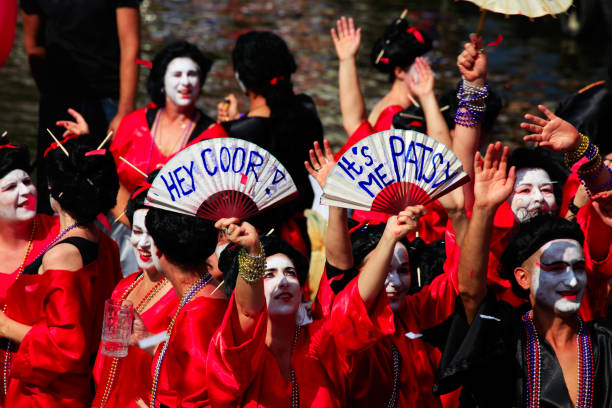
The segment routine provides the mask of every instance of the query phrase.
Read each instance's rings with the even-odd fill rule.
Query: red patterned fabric
[[[170,343],[162,364],[157,392],[156,405],[164,404],[171,408],[177,407],[186,408],[211,406],[209,395],[210,384],[206,381],[207,358],[208,348],[211,338],[220,325],[228,303],[227,299],[200,296],[190,301],[180,312],[176,320],[174,329],[170,338]],[[151,369],[153,374],[161,349],[161,345],[157,350]],[[150,399],[150,393],[145,401]]]
[[[383,292],[369,314],[358,292],[356,279],[337,298],[331,316],[302,327],[291,361],[294,368],[300,396],[299,405],[305,407],[339,407],[346,406],[347,391],[348,359],[350,355],[364,350],[385,335],[394,333],[393,314]],[[268,318],[266,311],[261,313],[251,339],[238,345],[233,334],[233,327],[237,325],[238,313],[233,298],[222,325],[211,341],[208,364],[208,380],[211,399],[214,407],[269,407],[290,406],[292,384],[281,373],[275,358],[265,343]]]
[[[146,174],[156,169],[158,165],[163,165],[174,156],[166,156],[161,153],[154,141],[146,119],[146,108],[141,108],[123,117],[111,144],[110,150],[114,157],[120,182],[129,192],[133,191],[145,178],[131,167],[119,159],[119,155],[123,157]],[[191,141],[189,145],[205,139],[227,136],[220,125],[215,124]]]
[[[7,292],[8,316],[21,323],[32,326],[20,345],[18,351],[12,354],[12,361],[9,387],[5,400],[5,407],[88,407],[91,401],[90,388],[91,371],[90,360],[97,350],[101,332],[104,300],[108,298],[121,274],[117,245],[104,234],[100,234],[97,260],[77,271],[47,270],[43,275],[23,275]]]
[[[152,383],[151,368],[153,357],[138,347],[130,346],[126,357],[120,358],[110,393],[104,406],[108,408],[114,407],[119,408],[128,407],[137,408],[136,400],[148,401]],[[149,307],[140,315],[149,331],[156,333],[166,330],[169,320],[173,315],[178,304],[178,298],[175,291],[171,289],[153,305]],[[110,378],[110,370],[114,358],[101,354],[101,347],[98,352],[93,372],[96,389],[96,393],[92,407],[99,407]],[[133,273],[120,281],[113,292],[112,299],[120,299],[126,290],[136,279],[141,274]]]

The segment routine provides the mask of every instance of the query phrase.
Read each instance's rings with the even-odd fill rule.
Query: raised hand
[[[488,58],[482,47],[482,38],[478,37],[474,34],[470,34],[470,42],[464,45],[464,51],[457,57],[457,65],[461,73],[465,79],[470,85],[478,87],[484,87],[488,70]]]
[[[321,151],[320,145],[316,140],[314,143],[314,150],[310,148],[309,154],[310,158],[310,162],[306,161],[304,163],[307,172],[317,181],[321,188],[323,188],[327,178],[336,163],[330,144],[328,140],[324,140],[324,148],[325,152]]]
[[[237,218],[222,218],[215,223],[215,228],[221,230],[225,233],[225,237],[231,242],[239,245],[246,249],[253,256],[259,254],[260,246],[258,233],[252,225],[246,222],[242,222]]]
[[[425,207],[421,205],[411,206],[407,207],[396,216],[393,216],[388,219],[383,236],[388,239],[393,240],[397,242],[419,226],[419,218],[427,213]]]
[[[409,88],[412,93],[418,97],[421,98],[426,95],[433,93],[434,83],[434,74],[426,60],[422,57],[417,57],[409,72]],[[417,80],[416,82],[413,73],[417,75]]]
[[[65,120],[63,121],[57,121],[56,125],[66,128],[66,130],[62,136],[65,137],[71,135],[78,135],[89,134],[89,128],[87,123],[83,117],[80,113],[73,109],[69,108],[67,111],[75,120],[74,122]]]
[[[217,122],[224,122],[232,120],[235,120],[239,118],[238,105],[238,100],[234,94],[228,94],[224,99],[224,100],[217,105]]]
[[[612,191],[606,191],[597,194],[591,197],[593,207],[601,219],[604,224],[611,228],[612,228]]]
[[[360,46],[361,38],[361,27],[355,30],[353,18],[347,18],[343,16],[336,23],[336,29],[332,28],[331,30],[331,34],[338,58],[341,62],[347,59],[355,58]]]
[[[509,150],[507,146],[502,148],[501,141],[488,146],[484,159],[481,157],[480,152],[476,152],[474,160],[475,179],[474,186],[474,191],[475,199],[474,206],[485,208],[495,209],[506,200],[513,190],[516,179],[516,172],[513,166],[506,175]]]
[[[533,133],[528,135],[524,136],[523,140],[537,142],[540,146],[549,148],[554,151],[561,152],[576,150],[580,144],[580,135],[576,128],[568,122],[558,117],[548,109],[542,105],[538,105],[538,109],[546,115],[546,119],[529,114],[525,114],[525,119],[534,123],[522,122],[519,127]]]

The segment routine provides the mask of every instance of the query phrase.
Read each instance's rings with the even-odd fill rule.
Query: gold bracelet
[[[239,252],[238,256],[239,268],[239,273],[246,282],[250,283],[254,283],[263,277],[265,270],[265,253],[260,241],[260,250],[258,255],[254,256],[248,254],[246,249],[242,248]]]
[[[579,133],[580,137],[580,142],[579,146],[576,150],[565,152],[564,156],[564,160],[565,164],[570,169],[575,162],[576,162],[584,155],[588,148],[590,143],[589,138],[581,133]]]

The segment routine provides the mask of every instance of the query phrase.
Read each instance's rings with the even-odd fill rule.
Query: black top
[[[524,310],[514,309],[509,304],[497,300],[490,291],[478,310],[472,325],[467,324],[461,300],[457,298],[457,310],[444,324],[424,333],[424,338],[441,346],[443,353],[434,390],[437,395],[449,392],[462,385],[461,407],[525,407],[525,387],[527,374],[526,361],[526,329],[522,317]],[[595,379],[593,401],[593,407],[612,408],[612,320],[597,320],[584,324],[590,334],[593,347]],[[541,350],[541,382],[540,407],[571,407],[571,402],[560,365],[550,344],[538,334]]]
[[[301,114],[294,116],[290,108],[270,118],[245,116],[237,120],[221,123],[229,137],[246,140],[254,143],[268,151],[283,164],[291,176],[297,188],[299,195],[298,200],[279,206],[269,213],[275,214],[272,219],[270,215],[258,216],[251,220],[255,223],[271,225],[277,225],[285,220],[295,213],[311,207],[314,195],[307,173],[304,166],[304,162],[309,160],[309,150],[313,148],[313,142],[318,141],[322,146],[323,130],[313,100],[305,94],[300,94],[295,97]]]
[[[199,113],[199,119],[190,135],[188,142],[194,139],[211,126],[215,121],[198,109],[195,110]],[[146,118],[149,129],[151,130],[153,127],[156,115],[160,108],[147,108],[145,114]],[[152,135],[153,137],[156,135]]]
[[[71,244],[79,250],[84,267],[97,259],[98,255],[98,242],[93,242],[81,237],[70,237],[56,243],[53,247],[60,244],[65,243]],[[23,274],[37,275],[42,262],[43,255],[41,255],[33,262],[24,267]]]
[[[119,68],[120,52],[115,9],[123,7],[139,8],[139,0],[20,0],[20,7],[25,13],[41,15],[41,29],[42,43],[46,49],[45,66],[43,71],[46,76],[40,85],[42,92],[85,95],[98,98],[105,97],[119,98]]]

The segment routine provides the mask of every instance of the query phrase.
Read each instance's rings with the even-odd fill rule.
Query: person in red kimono
[[[301,286],[305,279],[307,263],[299,258],[297,251],[277,238],[265,237],[260,240],[254,227],[235,218],[218,220],[216,227],[224,230],[228,239],[241,247],[226,275],[226,286],[235,280],[235,291],[222,325],[211,341],[207,373],[211,399],[215,407],[276,407],[280,406],[335,407],[346,406],[348,395],[347,383],[349,372],[348,360],[350,356],[371,346],[381,337],[394,331],[392,312],[383,292],[387,266],[392,257],[395,244],[418,225],[418,218],[424,211],[422,206],[410,207],[390,218],[382,238],[360,274],[337,299],[330,316],[304,325],[298,320],[301,298]]]
[[[145,224],[158,249],[151,251],[151,259],[154,266],[170,283],[179,300],[178,306],[170,318],[166,329],[168,337],[158,345],[146,348],[153,358],[150,368],[152,380],[150,391],[143,399],[148,406],[157,408],[162,407],[210,407],[209,384],[206,379],[206,367],[208,347],[211,337],[220,325],[227,306],[227,299],[222,291],[214,291],[218,283],[207,269],[206,260],[215,250],[217,242],[217,232],[210,221],[200,218],[167,211],[152,207],[146,215]],[[140,315],[136,314],[131,344],[135,345],[142,339],[152,335],[152,327],[148,326]],[[130,385],[133,380],[125,379]]]
[[[132,226],[131,243],[138,259],[139,271],[129,275],[120,281],[113,291],[111,298],[131,301],[146,326],[154,333],[162,332],[167,327],[168,321],[178,304],[178,298],[170,283],[153,264],[152,253],[156,251],[156,246],[145,225],[145,218],[150,208],[143,204],[149,189],[146,183],[133,192],[126,209],[126,215]],[[137,401],[146,399],[151,389],[152,382],[151,375],[152,356],[138,347],[129,347],[128,356],[121,358],[107,356],[98,351],[93,373],[96,388],[96,392],[92,407],[96,408],[111,407],[137,407]],[[156,173],[155,171],[148,177],[151,182]]]
[[[121,276],[117,248],[114,242],[97,228],[93,222],[98,214],[109,210],[115,203],[118,181],[112,156],[105,150],[93,150],[81,141],[72,139],[47,154],[46,161],[52,207],[59,215],[61,231],[26,267],[6,294],[6,311],[0,314],[0,335],[8,341],[3,379],[6,407],[85,407],[90,405],[91,362],[96,352],[101,332],[104,301],[110,296],[112,289]]]
[[[111,236],[118,242],[122,255],[122,265],[125,270],[136,271],[137,265],[129,240],[131,233],[123,213],[130,194],[146,177],[141,174],[147,174],[164,164],[175,154],[186,146],[199,140],[227,136],[222,128],[195,106],[212,63],[196,46],[185,41],[177,41],[166,46],[155,55],[147,82],[147,91],[152,100],[150,104],[123,117],[111,144],[110,149],[115,159],[120,183],[117,204],[112,211],[112,221],[118,218],[121,223],[115,222],[112,227]],[[118,157],[122,157],[142,172],[137,171]]]

